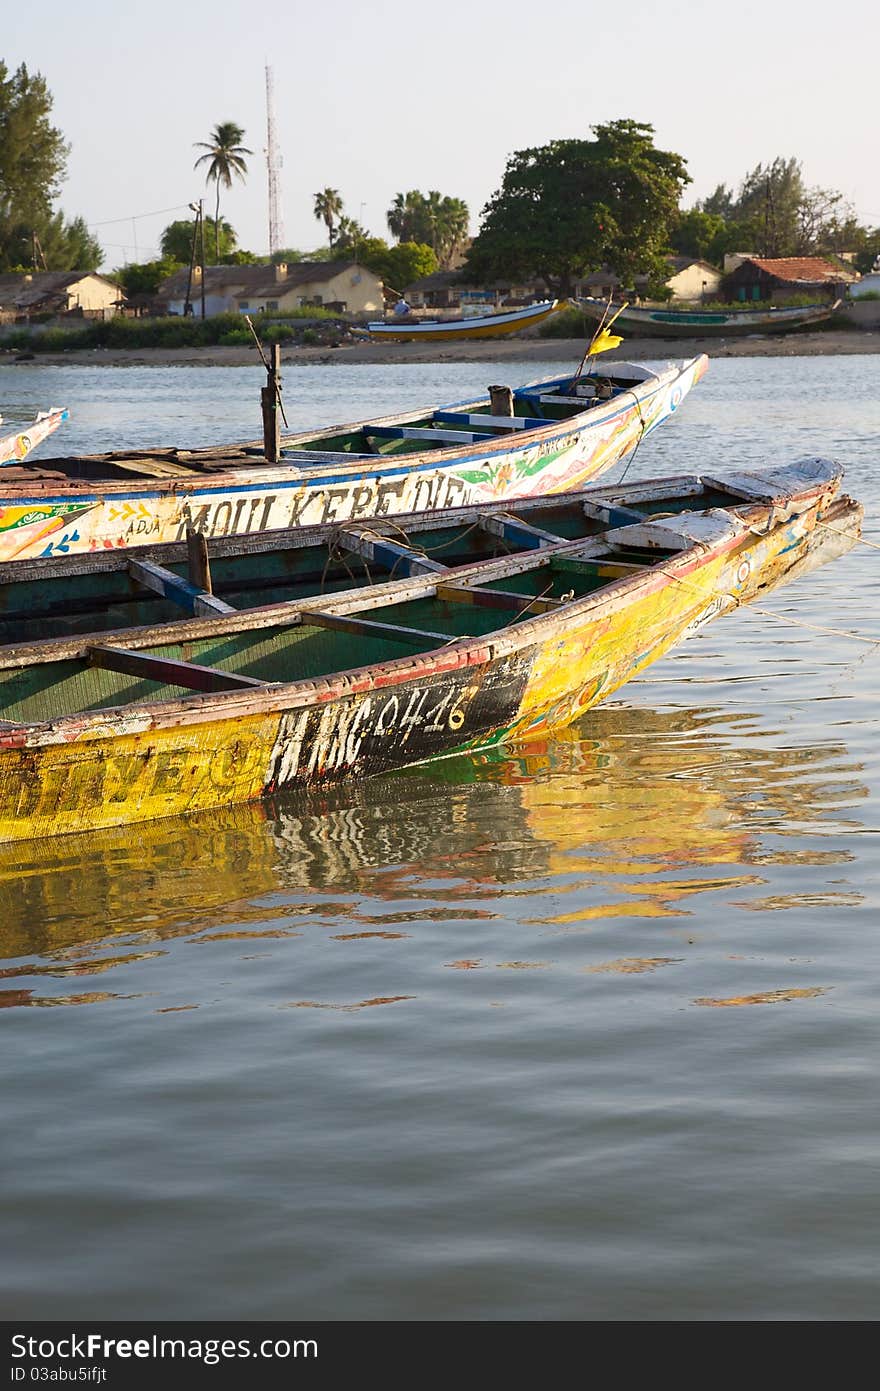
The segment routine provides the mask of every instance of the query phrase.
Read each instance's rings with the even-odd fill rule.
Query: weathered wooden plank
[[[375,451],[360,453],[345,451],[335,451],[312,449],[287,449],[282,447],[281,454],[282,461],[312,465],[316,465],[329,462],[334,463],[348,463],[356,461],[375,461]]]
[[[377,534],[374,530],[345,527],[339,534],[339,543],[352,552],[387,569],[396,577],[430,573],[446,573],[449,568],[438,561],[434,561],[416,550],[384,536]]]
[[[174,477],[192,477],[193,472],[192,468],[169,460],[121,458],[112,460],[115,467],[143,476],[159,478]]]
[[[582,395],[569,396],[558,394],[543,394],[538,399],[542,405],[551,404],[555,405],[578,406],[581,410],[585,410],[595,405],[597,398],[595,388],[591,388]]]
[[[542,428],[551,423],[545,419],[511,416],[498,416],[485,414],[451,411],[436,411],[433,418],[438,425],[449,424],[466,424],[481,428],[493,428],[511,430],[527,430]]]
[[[263,687],[266,683],[250,677],[192,663],[153,657],[141,652],[103,645],[90,645],[87,649],[88,664],[143,679],[148,679],[164,684],[181,686],[198,692],[215,692],[246,687]]]
[[[356,616],[318,610],[301,609],[299,616],[304,626],[315,626],[359,636],[377,637],[422,649],[427,641],[433,646],[446,644],[460,636],[422,630],[363,619]]]
[[[583,512],[586,517],[601,522],[606,526],[617,527],[632,523],[643,523],[646,519],[644,514],[634,509],[624,507],[600,498],[595,500],[585,500],[582,505]]]
[[[207,538],[204,533],[194,528],[187,522],[186,531],[187,561],[190,582],[207,593],[213,593]]]
[[[378,438],[407,440],[454,444],[463,444],[486,441],[495,437],[489,433],[460,430],[449,430],[402,426],[370,426],[365,428],[365,434]]]
[[[204,589],[185,580],[173,572],[152,562],[131,559],[128,564],[129,572],[138,583],[173,602],[193,616],[205,616],[229,614],[236,612],[235,608]]]
[[[440,601],[467,604],[505,611],[537,613],[548,612],[560,607],[560,599],[525,595],[513,591],[493,590],[469,585],[438,584],[435,595]]]
[[[499,512],[480,517],[480,527],[487,532],[521,548],[534,549],[547,545],[559,545],[565,538],[533,526],[507,513]]]
[[[551,557],[550,564],[551,570],[563,573],[581,574],[603,579],[621,578],[635,571],[642,571],[650,567],[651,561],[640,564],[636,562],[625,562],[603,557],[591,558],[575,555],[559,555]]]

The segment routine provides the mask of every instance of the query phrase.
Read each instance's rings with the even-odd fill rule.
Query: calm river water
[[[880,1071],[879,961],[880,648],[844,636],[844,629],[880,643],[878,550],[865,547],[703,631],[559,740],[504,757],[464,759],[319,796],[0,852],[0,1001],[3,1030],[0,1310],[5,1318],[871,1320],[877,1318]],[[847,489],[867,505],[865,537],[880,544],[880,357],[718,359],[675,418],[642,445],[627,477],[830,454],[847,465]],[[72,419],[39,454],[152,443],[194,444],[259,435],[260,368],[46,368],[36,363],[0,367],[0,407],[7,419],[36,405],[68,404]],[[350,419],[473,393],[502,372],[513,384],[555,372],[556,365],[325,366],[284,369],[290,425]]]

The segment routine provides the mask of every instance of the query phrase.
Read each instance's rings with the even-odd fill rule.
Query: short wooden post
[[[271,346],[271,357],[267,367],[267,384],[261,391],[261,399],[264,439],[264,451],[267,462],[277,463],[281,456],[281,437],[279,411],[279,400],[281,384],[280,377],[280,345],[274,342]]]
[[[493,416],[514,416],[512,389],[508,386],[500,385],[493,385],[488,388],[490,397],[490,411]]]
[[[209,594],[213,594],[208,551],[207,537],[203,533],[196,530],[188,523],[186,533],[188,560],[188,570],[190,582],[198,588]]]

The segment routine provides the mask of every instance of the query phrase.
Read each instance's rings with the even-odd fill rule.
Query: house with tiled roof
[[[275,313],[308,306],[329,308],[339,313],[359,314],[381,312],[384,304],[382,281],[364,266],[350,260],[269,265],[217,266],[195,267],[191,279],[189,269],[179,270],[159,286],[156,306],[167,314],[201,313],[204,273],[204,300],[206,317],[222,313]]]
[[[817,300],[838,298],[844,293],[847,285],[858,280],[858,272],[845,270],[842,265],[820,257],[793,257],[779,258],[745,257],[723,281],[724,294],[731,300],[784,302],[788,298],[812,293]]]
[[[54,272],[33,270],[28,272],[13,272],[0,274],[0,320],[8,322],[25,321],[38,317],[62,315],[73,313],[91,318],[110,318],[120,311],[125,298],[119,286],[107,278],[92,272],[72,271]]]

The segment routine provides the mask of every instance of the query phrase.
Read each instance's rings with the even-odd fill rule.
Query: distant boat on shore
[[[640,307],[625,307],[616,316],[617,329],[632,336],[683,337],[723,336],[783,332],[817,324],[830,318],[842,302],[838,300],[791,307],[776,307],[748,310],[675,309]],[[584,298],[575,303],[589,317],[601,322],[608,311],[608,301],[594,298]]]
[[[378,341],[425,341],[429,343],[466,340],[511,335],[541,322],[569,306],[568,300],[555,300],[536,303],[527,307],[495,314],[448,320],[419,320],[407,317],[396,321],[392,319],[370,322],[365,326],[370,339]]]

